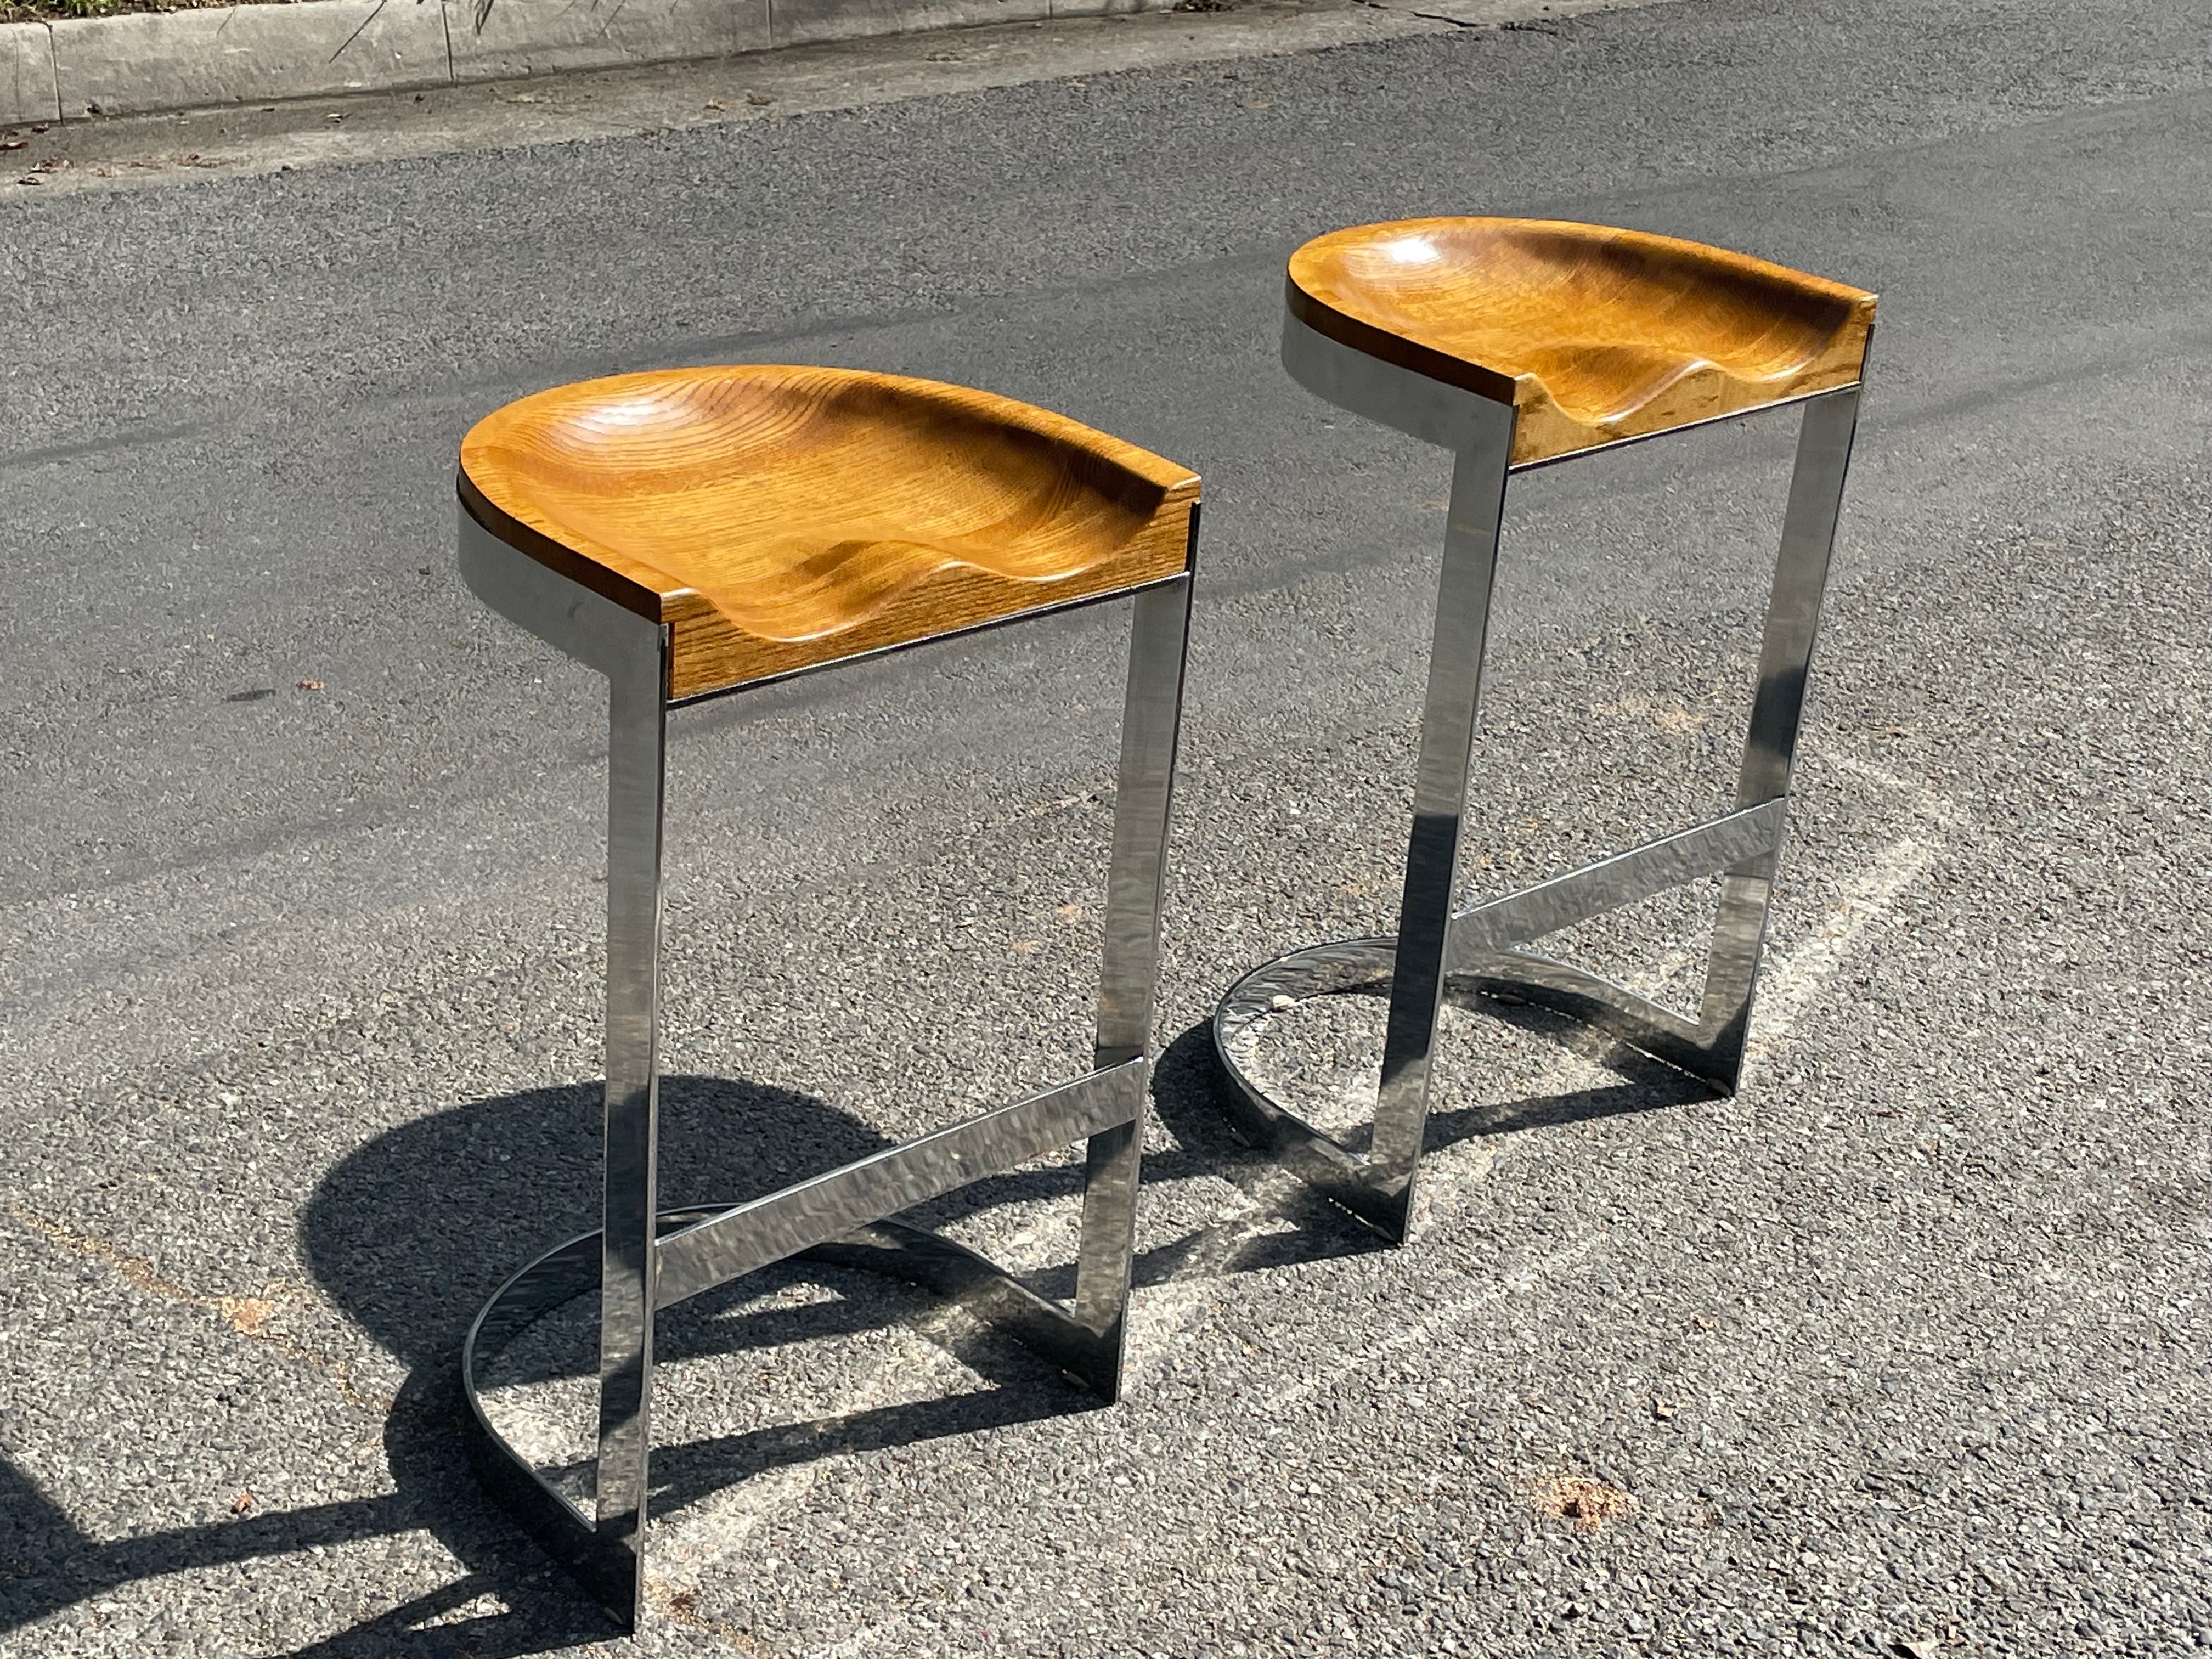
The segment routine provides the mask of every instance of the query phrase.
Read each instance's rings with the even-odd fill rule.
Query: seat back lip
[[[606,550],[581,550],[571,547],[515,517],[489,498],[470,477],[464,462],[456,471],[456,492],[462,507],[488,532],[570,580],[652,622],[672,623],[694,590],[647,565]]]

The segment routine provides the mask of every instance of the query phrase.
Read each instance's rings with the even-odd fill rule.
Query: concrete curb
[[[43,24],[0,25],[0,124],[58,119],[60,109],[50,27]]]
[[[1170,9],[1175,0],[300,0],[300,3],[248,5],[60,21],[0,24],[0,125],[31,124],[381,90],[402,90],[574,71],[715,58],[808,43],[991,23]]]

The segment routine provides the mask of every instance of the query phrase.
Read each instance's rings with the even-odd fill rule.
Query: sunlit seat
[[[1053,413],[988,393],[917,380],[834,368],[743,366],[633,374],[554,388],[510,404],[477,424],[461,447],[460,495],[483,526],[565,575],[672,629],[671,696],[685,698],[1170,577],[1185,568],[1189,511],[1200,483],[1189,471]]]
[[[1646,233],[1567,222],[1487,218],[1410,220],[1334,232],[1301,246],[1289,265],[1288,310],[1304,326],[1362,353],[1516,409],[1511,463],[1519,467],[1633,437],[1643,437],[1853,384],[1859,379],[1875,313],[1875,295],[1737,253]]]

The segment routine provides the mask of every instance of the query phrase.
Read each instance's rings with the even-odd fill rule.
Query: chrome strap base
[[[1328,1199],[1395,1243],[1405,1243],[1413,1230],[1413,1170],[1354,1150],[1274,1098],[1256,1080],[1258,1047],[1269,1020],[1297,1005],[1319,997],[1351,994],[1391,998],[1398,943],[1394,936],[1376,936],[1306,947],[1264,963],[1233,984],[1217,1008],[1213,1022],[1214,1050],[1231,1087],[1226,1103],[1240,1134]],[[1444,998],[1461,1006],[1489,1001],[1540,1007],[1579,1022],[1705,1083],[1721,1096],[1735,1091],[1734,1042],[1726,1030],[1709,1030],[1599,975],[1529,950],[1518,948],[1471,957],[1445,976]]]
[[[544,1316],[573,1301],[599,1295],[604,1245],[601,1232],[575,1237],[538,1256],[505,1282],[477,1314],[464,1343],[460,1370],[467,1410],[465,1427],[473,1464],[485,1493],[562,1567],[623,1632],[635,1631],[641,1601],[641,1554],[628,1537],[602,1530],[493,1426],[478,1386],[480,1357],[500,1351]],[[926,1230],[889,1220],[872,1222],[786,1258],[876,1273],[925,1287],[1018,1340],[1108,1404],[1119,1394],[1122,1328],[1097,1331],[1057,1304],[1034,1293],[985,1257]],[[657,1230],[664,1240],[731,1212],[735,1206],[713,1206],[662,1212]]]
[[[1731,1095],[1739,1081],[1750,985],[1742,976],[1747,948],[1755,962],[1771,868],[1785,830],[1787,799],[1779,797],[1658,839],[1518,891],[1450,914],[1438,941],[1437,1000],[1483,999],[1539,1006],[1577,1020]],[[1378,1097],[1374,1149],[1363,1155],[1302,1119],[1258,1085],[1251,1062],[1268,1018],[1317,996],[1369,994],[1399,1005],[1397,937],[1381,936],[1300,949],[1251,971],[1230,988],[1214,1016],[1215,1047],[1243,1126],[1292,1172],[1397,1243],[1408,1238],[1427,1108],[1424,1094],[1409,1121],[1403,1103]],[[1529,949],[1530,941],[1709,875],[1726,878],[1702,1020],[1694,1023],[1603,978]],[[1423,1052],[1433,1041],[1433,1011]]]

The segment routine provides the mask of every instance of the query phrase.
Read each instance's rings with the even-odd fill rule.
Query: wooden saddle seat
[[[1290,260],[1287,301],[1293,317],[1341,344],[1516,409],[1511,465],[1526,465],[1852,384],[1860,379],[1876,304],[1875,295],[1731,252],[1647,233],[1563,222],[1472,217],[1409,220],[1342,229],[1305,243]]]
[[[474,426],[462,443],[458,491],[482,526],[526,554],[634,611],[672,627],[670,697],[681,699],[1146,584],[1183,571],[1200,481],[1189,470],[1048,411],[982,392],[897,376],[836,368],[742,365],[631,374],[556,387],[505,405]]]

